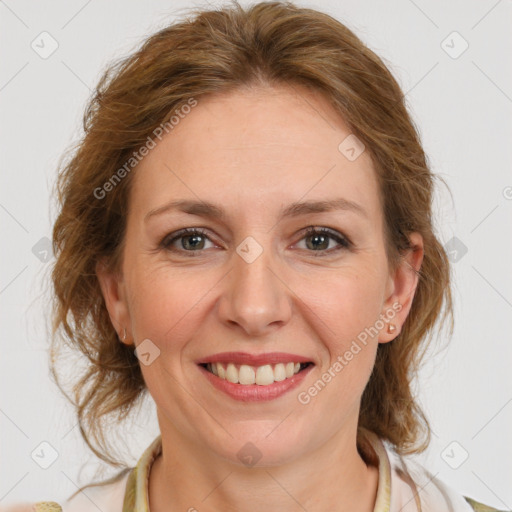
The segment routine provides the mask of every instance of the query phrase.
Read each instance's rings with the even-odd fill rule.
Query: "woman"
[[[433,178],[398,85],[381,60],[344,26],[325,14],[286,3],[260,3],[244,11],[240,6],[201,12],[150,37],[139,51],[105,73],[85,115],[85,137],[59,176],[60,213],[54,228],[55,331],[87,358],[89,366],[76,385],[74,402],[85,441],[102,460],[120,466],[104,436],[105,418],[121,420],[147,392],[155,402],[161,435],[146,449],[135,468],[126,468],[111,480],[80,490],[63,503],[37,502],[34,509],[73,512],[92,509],[161,512],[169,510],[210,511],[448,511],[493,510],[447,486],[405,456],[426,449],[430,438],[429,423],[412,395],[411,382],[435,325],[451,317],[449,262],[432,226]]]

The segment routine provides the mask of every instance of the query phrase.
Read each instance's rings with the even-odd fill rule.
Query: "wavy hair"
[[[60,166],[56,188],[60,209],[54,226],[53,241],[56,258],[52,273],[54,295],[51,373],[63,393],[53,355],[62,342],[85,357],[85,369],[73,375],[73,397],[68,397],[75,407],[82,436],[92,451],[102,460],[117,467],[126,465],[112,456],[113,451],[105,434],[105,421],[123,421],[147,390],[134,349],[120,342],[109,317],[95,271],[97,262],[106,259],[113,270],[118,269],[123,249],[129,193],[133,174],[125,166],[163,123],[193,99],[255,86],[297,85],[322,94],[370,152],[376,173],[385,223],[386,251],[391,268],[396,268],[405,251],[413,249],[407,234],[418,231],[424,239],[424,256],[410,313],[399,335],[391,342],[378,345],[375,365],[361,400],[359,425],[391,443],[400,454],[420,452],[427,448],[431,434],[429,423],[415,397],[413,386],[422,358],[433,337],[434,327],[450,318],[450,333],[454,332],[449,260],[435,233],[432,214],[434,179],[414,124],[408,112],[402,90],[383,61],[348,28],[329,15],[288,2],[262,2],[244,9],[235,1],[223,8],[210,10],[195,9],[184,18],[149,36],[134,53],[111,64],[102,76],[86,108],[83,121],[84,135]],[[112,183],[124,165],[123,179]],[[101,192],[110,179],[109,193]]]

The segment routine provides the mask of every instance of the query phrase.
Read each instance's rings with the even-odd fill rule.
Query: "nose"
[[[233,267],[224,280],[224,288],[219,300],[218,311],[221,321],[232,327],[237,326],[243,330],[246,335],[252,337],[263,336],[288,323],[292,313],[292,293],[281,276],[269,250],[265,249],[255,260],[245,259],[237,251],[233,255]]]

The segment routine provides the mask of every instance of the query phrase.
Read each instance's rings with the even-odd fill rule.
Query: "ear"
[[[110,318],[113,325],[118,334],[119,340],[127,345],[133,345],[131,333],[131,321],[126,297],[125,286],[122,275],[109,269],[105,261],[99,261],[96,266],[96,273]],[[126,329],[126,339],[123,338]]]
[[[420,270],[424,255],[423,238],[419,233],[415,232],[408,235],[412,248],[407,251],[401,258],[399,265],[390,275],[388,279],[385,302],[383,306],[383,318],[386,318],[385,326],[379,335],[379,343],[386,343],[393,340],[398,336],[411,308],[419,278],[417,272]],[[390,334],[388,331],[388,324],[395,324],[396,330]]]

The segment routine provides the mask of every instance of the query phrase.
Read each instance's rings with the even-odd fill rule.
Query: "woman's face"
[[[236,92],[203,99],[149,153],[134,170],[121,275],[98,273],[112,321],[120,333],[126,328],[128,344],[135,343],[146,385],[156,404],[162,436],[197,448],[205,459],[216,455],[240,464],[252,460],[262,465],[283,463],[355,435],[361,396],[371,373],[378,344],[395,339],[408,313],[417,280],[409,265],[420,268],[422,250],[409,257],[395,273],[389,270],[383,235],[383,217],[377,181],[368,152],[349,138],[350,130],[322,97],[297,87]],[[388,335],[383,318],[397,325],[397,331]],[[291,363],[307,362],[297,374]],[[323,233],[307,233],[307,227],[327,230]],[[169,206],[178,201],[188,202],[183,208]],[[178,233],[186,227],[192,232]]]

